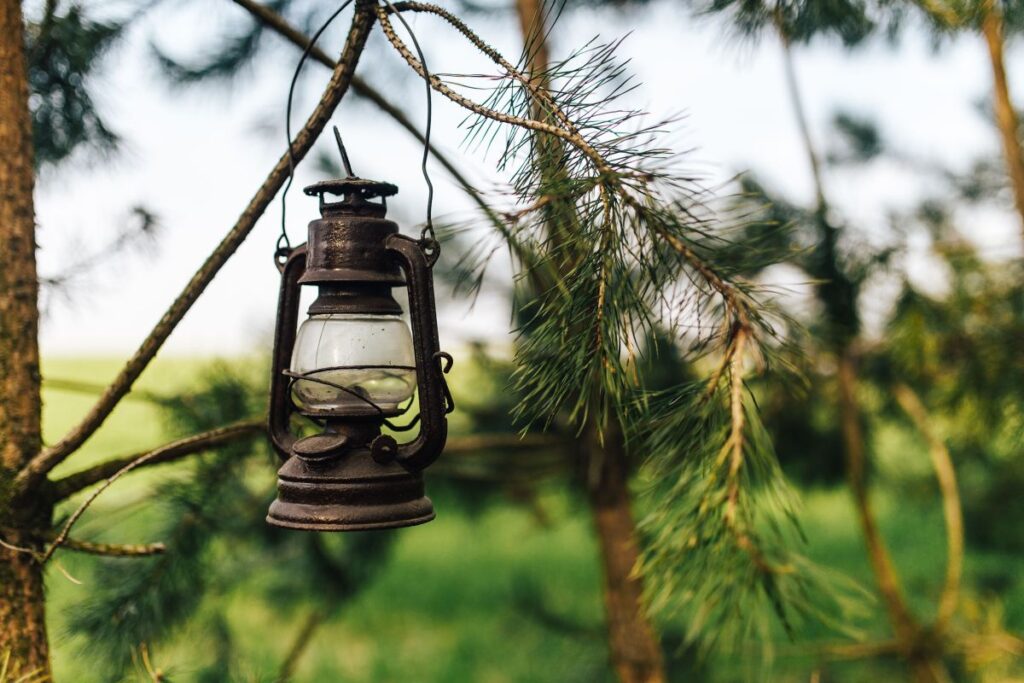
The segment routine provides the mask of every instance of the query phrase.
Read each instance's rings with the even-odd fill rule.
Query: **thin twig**
[[[165,552],[166,547],[163,543],[139,544],[115,544],[91,542],[67,538],[62,546],[66,549],[89,554],[113,557],[134,557],[149,556]],[[12,544],[0,538],[0,546],[10,550],[31,555],[35,560],[42,560],[43,554],[31,548]],[[24,534],[30,538],[43,542],[53,541],[56,536],[53,532],[45,531],[28,531]]]
[[[139,646],[139,650],[143,666],[152,683],[161,683],[166,680],[162,671],[154,666],[150,657],[148,645],[142,642]]]
[[[543,105],[557,119],[567,132],[579,136],[579,131],[568,115],[564,113],[538,78],[528,76],[518,69],[493,48],[456,16],[438,5],[409,1],[395,2],[393,7],[396,12],[408,11],[430,13],[441,17],[466,38],[479,50],[496,64],[505,70],[507,75],[520,83],[529,90],[533,99]]]
[[[157,461],[166,461],[170,453],[181,454],[183,448],[196,446],[192,452],[196,452],[209,448],[211,441],[217,442],[218,435],[211,437],[209,432],[171,443],[135,457],[105,479],[99,487],[89,495],[67,521],[60,532],[40,559],[42,563],[46,562],[53,554],[67,539],[71,529],[81,516],[106,489],[121,477],[135,469],[147,464]],[[233,428],[229,427],[212,431],[219,432]]]
[[[81,553],[108,557],[127,558],[148,557],[166,552],[166,545],[160,542],[145,544],[116,544],[92,542],[68,538],[61,544],[64,549]]]
[[[38,560],[42,555],[36,550],[32,548],[17,545],[0,538],[0,547],[2,547],[13,552],[27,554]]]
[[[265,430],[265,422],[261,419],[240,422],[177,440],[159,447],[160,456],[146,461],[145,465],[149,466],[171,462],[188,456],[221,446],[239,439],[248,437],[261,433]],[[154,450],[147,451],[109,460],[84,470],[66,476],[52,483],[50,494],[55,501],[63,500],[84,489],[108,478],[130,463],[135,461]]]
[[[680,239],[656,225],[656,232],[693,268],[700,274],[701,278],[721,296],[727,307],[734,315],[738,324],[749,331],[750,327],[750,321],[749,304],[736,289]],[[636,200],[627,195],[627,200],[635,204]]]
[[[234,253],[251,231],[289,175],[290,157],[286,152],[279,160],[230,231],[206,260],[104,393],[83,419],[59,442],[41,451],[15,478],[14,494],[24,494],[49,471],[76,450],[99,428],[149,364],[180,321],[226,262]],[[373,24],[373,4],[368,0],[358,0],[355,12],[343,52],[331,79],[318,104],[291,146],[293,158],[298,161],[305,157],[350,86],[353,73]]]
[[[894,388],[896,399],[928,443],[930,456],[938,481],[943,504],[947,539],[947,560],[945,582],[939,601],[934,627],[935,632],[945,631],[958,606],[964,554],[964,531],[962,509],[954,465],[947,447],[934,433],[928,413],[917,394],[908,385],[900,384]]]
[[[423,78],[428,78],[431,85],[435,90],[460,106],[474,113],[496,121],[547,134],[560,138],[573,145],[587,156],[601,175],[614,176],[613,171],[600,153],[578,134],[574,134],[558,126],[548,123],[516,116],[497,111],[469,99],[454,91],[435,76],[427,74],[420,63],[395,32],[388,17],[388,9],[378,6],[376,10],[379,22],[385,35],[406,62]]]

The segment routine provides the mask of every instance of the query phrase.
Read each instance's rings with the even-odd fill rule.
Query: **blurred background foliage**
[[[912,158],[867,114],[838,111],[826,139],[804,138],[817,185],[815,202],[805,205],[774,190],[771,179],[742,174],[721,211],[742,217],[732,257],[724,246],[720,258],[749,280],[769,282],[780,267],[795,269],[807,284],[782,304],[794,322],[779,323],[802,354],[792,356],[802,381],[751,380],[749,388],[783,471],[801,495],[799,516],[810,560],[861,587],[856,608],[839,616],[842,628],[768,620],[763,630],[773,650],[703,650],[691,631],[692,615],[663,618],[658,624],[669,680],[895,680],[906,675],[899,650],[871,645],[889,642],[891,627],[848,491],[850,428],[869,457],[865,467],[875,515],[916,622],[931,624],[943,586],[949,531],[928,451],[938,439],[955,465],[966,541],[959,601],[949,629],[935,647],[951,680],[1024,680],[1024,554],[1024,266],[1018,256],[983,256],[970,239],[972,208],[1014,212],[1013,159],[980,156],[964,173]],[[516,438],[514,367],[506,352],[482,343],[462,352],[451,381],[459,411],[453,416],[453,446],[427,479],[440,518],[424,528],[387,534],[304,535],[269,528],[262,517],[274,493],[274,460],[259,441],[234,444],[190,460],[136,475],[104,496],[80,531],[94,539],[149,538],[167,543],[167,554],[133,561],[61,555],[67,573],[85,583],[83,589],[56,572],[49,578],[57,627],[57,680],[318,681],[610,681],[597,549],[581,484],[587,469],[572,424],[556,418],[545,434]],[[1009,37],[1024,27],[1020,3],[908,2],[713,0],[683,7],[741,40],[779,39],[789,58],[810,40],[837,40],[844,50],[925,27],[939,44],[953,35],[980,33],[991,40],[991,17],[998,12]],[[117,152],[119,137],[98,111],[86,85],[134,18],[92,20],[88,3],[49,2],[27,31],[37,163],[41,168],[81,155],[93,162]],[[83,466],[130,443],[155,442],[263,414],[267,368],[261,358],[214,362],[161,360],[148,372],[133,402],[106,424],[76,462]],[[828,184],[841,173],[845,183],[885,163],[902,164],[931,179],[933,192],[912,209],[892,208],[889,226],[860,226],[829,203]],[[175,87],[222,82],[257,64],[271,45],[265,25],[250,20],[226,27],[225,39],[206,55],[182,57],[154,44],[154,57]],[[45,364],[47,437],[59,436],[117,366],[114,362],[54,359]],[[655,391],[692,381],[700,364],[653,334],[639,371]],[[909,272],[907,243],[924,237],[940,285],[923,290]],[[315,3],[279,0],[267,4],[309,33],[328,11]],[[644,495],[658,484],[644,477],[642,452],[633,478],[638,518],[650,518],[665,499]],[[874,329],[865,329],[865,310],[882,282],[894,301]],[[897,396],[913,395],[926,410],[926,431]],[[465,4],[465,12],[507,13],[509,8]],[[151,232],[156,219],[139,208],[140,233]],[[789,69],[790,93],[801,119],[799,85]],[[442,261],[452,282],[465,281],[454,260]],[[982,113],[1001,126],[998,96]],[[473,248],[459,237],[451,239],[452,252]],[[842,367],[855,368],[856,382],[844,384]],[[559,11],[595,4],[576,0]],[[625,12],[635,3],[607,3]]]

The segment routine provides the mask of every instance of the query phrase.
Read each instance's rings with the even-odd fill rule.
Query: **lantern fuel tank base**
[[[314,531],[352,531],[397,528],[422,524],[435,518],[432,502],[424,494],[424,482],[421,474],[408,471],[396,463],[382,464],[375,461],[368,450],[361,449],[347,453],[331,463],[314,463],[292,456],[278,471],[278,497],[271,505],[267,519],[268,524],[285,528]]]

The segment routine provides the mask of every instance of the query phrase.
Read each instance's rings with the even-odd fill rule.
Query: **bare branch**
[[[261,419],[244,421],[174,441],[152,450],[109,460],[84,470],[69,475],[53,482],[51,491],[54,501],[63,500],[88,487],[107,479],[129,464],[154,452],[160,452],[159,456],[148,459],[144,465],[151,466],[170,462],[261,433],[265,430],[265,422]]]
[[[569,133],[579,135],[579,132],[572,120],[558,107],[543,83],[543,78],[529,76],[518,69],[468,27],[461,19],[438,5],[411,1],[395,2],[393,7],[396,12],[408,11],[430,13],[438,16],[446,21],[466,38],[481,52],[496,64],[504,69],[509,77],[519,82],[529,90],[533,99],[548,109]]]
[[[731,421],[730,434],[722,457],[727,457],[729,462],[727,478],[727,502],[725,514],[726,523],[735,531],[737,527],[737,514],[740,492],[740,470],[743,464],[744,454],[745,415],[743,407],[743,378],[742,373],[743,347],[745,336],[744,330],[740,330],[737,335],[734,353],[729,354],[730,358],[729,383],[730,389],[730,409]]]
[[[290,163],[289,153],[284,153],[230,231],[207,259],[98,401],[81,421],[59,442],[39,453],[19,474],[15,481],[15,493],[23,494],[49,471],[76,450],[98,429],[149,364],[171,333],[218,272],[249,234],[289,175]],[[343,52],[331,79],[316,108],[292,144],[292,150],[295,161],[303,160],[350,86],[353,74],[373,24],[373,4],[367,0],[357,0],[355,12]]]
[[[166,549],[166,544],[160,542],[147,544],[115,544],[91,542],[67,538],[62,545],[64,549],[82,553],[109,557],[128,558],[146,557],[164,553]]]
[[[947,562],[944,586],[940,597],[934,629],[938,634],[945,630],[957,610],[964,555],[964,531],[962,509],[954,466],[948,448],[935,434],[927,411],[917,394],[908,385],[900,384],[894,390],[896,399],[928,443],[930,456],[938,481],[943,504],[947,538]]]
[[[167,679],[162,670],[153,665],[149,650],[147,643],[141,643],[138,648],[142,666],[152,683],[164,683]],[[133,651],[133,662],[135,659],[135,655]]]
[[[211,442],[216,440],[218,435],[211,437],[208,432],[174,442],[140,455],[134,457],[120,467],[112,474],[94,491],[87,498],[71,516],[53,542],[43,555],[40,561],[45,563],[53,554],[67,539],[71,529],[78,520],[91,505],[107,488],[124,475],[140,467],[160,461],[166,462],[173,454],[179,457],[188,453],[182,453],[183,449],[191,447],[191,452],[197,452],[210,447]],[[227,427],[213,432],[223,432],[233,427]],[[238,434],[233,434],[233,438],[237,438]],[[247,429],[253,429],[250,424]],[[124,460],[115,462],[120,464]]]

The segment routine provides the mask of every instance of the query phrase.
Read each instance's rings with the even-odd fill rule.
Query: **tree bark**
[[[0,248],[2,267],[0,271],[0,389],[3,393],[0,402],[0,464],[6,470],[16,469],[31,457],[40,444],[40,380],[37,336],[38,320],[33,198],[34,176],[28,94],[20,2],[16,0],[0,0]]]
[[[38,288],[35,255],[35,229],[33,199],[34,173],[21,0],[0,0],[0,431],[0,523],[6,542],[21,545],[25,539],[5,529],[50,519],[47,511],[12,508],[9,489],[14,474],[41,446],[41,407],[38,339]],[[10,667],[14,676],[35,673],[49,677],[50,671],[45,615],[42,568],[31,554],[0,547],[0,658],[10,655]]]
[[[988,49],[993,77],[993,110],[1001,138],[1007,172],[1014,195],[1015,207],[1024,226],[1024,156],[1018,135],[1019,123],[1009,90],[1004,61],[1004,44],[1003,15],[998,3],[990,0],[986,5],[981,27]]]
[[[611,662],[622,683],[660,683],[666,680],[660,644],[644,609],[642,578],[634,572],[639,556],[639,550],[628,490],[628,463],[621,431],[616,424],[606,428],[602,444],[595,429],[590,430],[586,445],[586,462],[592,473],[587,484],[588,496],[599,543],[604,575],[604,600]]]
[[[642,579],[634,571],[640,556],[628,487],[628,463],[620,425],[612,417],[603,431],[592,421],[587,429],[582,460],[588,474],[585,483],[599,544],[604,580],[603,588],[610,660],[622,683],[661,683],[666,680],[660,643],[644,608]],[[548,88],[549,54],[543,0],[516,0],[516,7],[533,83],[542,88]],[[558,164],[561,157],[560,141],[542,136],[535,149],[539,163],[551,173],[559,173]],[[563,239],[559,232],[572,223],[570,219],[552,214],[548,227],[553,242],[560,243]],[[567,263],[559,272],[571,272],[570,260],[589,257],[564,250]],[[533,118],[543,121],[549,114],[535,103]]]
[[[0,547],[0,661],[9,654],[10,658],[8,674],[15,680],[22,676],[35,675],[44,681],[49,681],[50,671],[48,643],[45,616],[45,604],[42,566],[32,554]],[[8,534],[5,540],[17,542],[21,537]]]

